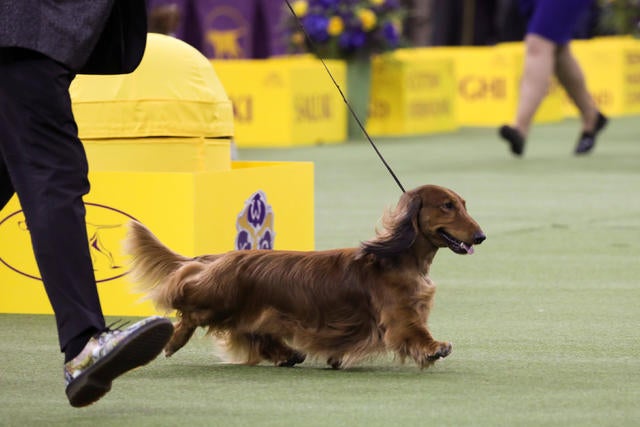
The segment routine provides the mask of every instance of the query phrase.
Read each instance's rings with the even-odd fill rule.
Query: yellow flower
[[[305,41],[305,37],[303,33],[298,31],[292,34],[291,39],[293,44],[298,46],[303,45]]]
[[[292,3],[292,8],[295,14],[299,17],[303,17],[307,14],[308,8],[308,2],[305,0],[297,0]]]
[[[375,6],[380,6],[384,4],[385,2],[385,0],[370,0],[370,3]]]
[[[377,16],[373,10],[366,8],[358,10],[357,14],[362,26],[365,31],[370,31],[374,29],[377,23]]]
[[[344,23],[341,17],[337,16],[334,16],[330,18],[327,28],[327,31],[329,35],[334,36],[338,35],[342,33],[344,29]]]

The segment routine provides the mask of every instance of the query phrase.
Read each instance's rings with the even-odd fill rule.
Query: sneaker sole
[[[97,401],[110,390],[112,381],[117,377],[133,369],[147,364],[157,357],[172,336],[173,327],[170,321],[166,319],[158,319],[148,323],[122,341],[116,348],[89,368],[67,386],[66,393],[71,405],[75,407],[81,407],[89,405]]]

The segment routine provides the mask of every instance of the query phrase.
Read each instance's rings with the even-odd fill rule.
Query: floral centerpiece
[[[338,59],[368,58],[372,55],[396,49],[400,45],[404,10],[398,0],[292,0],[291,6],[297,18],[292,15],[287,22],[287,26],[291,50],[295,53],[310,51],[321,58]],[[310,44],[301,28],[300,23],[311,40]]]

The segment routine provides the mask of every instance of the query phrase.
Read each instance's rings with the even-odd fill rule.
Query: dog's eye
[[[446,201],[442,206],[443,209],[446,210],[450,210],[454,209],[454,205],[453,202],[450,201]]]

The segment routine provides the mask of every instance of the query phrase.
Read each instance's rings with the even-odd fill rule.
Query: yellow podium
[[[127,274],[127,260],[121,249],[127,221],[135,219],[145,224],[164,242],[176,251],[189,256],[237,249],[258,248],[310,250],[314,248],[313,185],[313,164],[306,162],[231,162],[230,139],[233,133],[233,117],[231,104],[209,61],[185,43],[165,36],[150,34],[146,52],[140,67],[132,74],[124,76],[78,76],[71,89],[74,112],[89,161],[91,190],[85,199],[90,250],[103,309],[106,315],[140,316],[156,313],[150,302],[140,302],[140,296],[132,293]],[[29,234],[18,202],[15,197],[0,213],[0,313],[52,313],[31,249]]]

